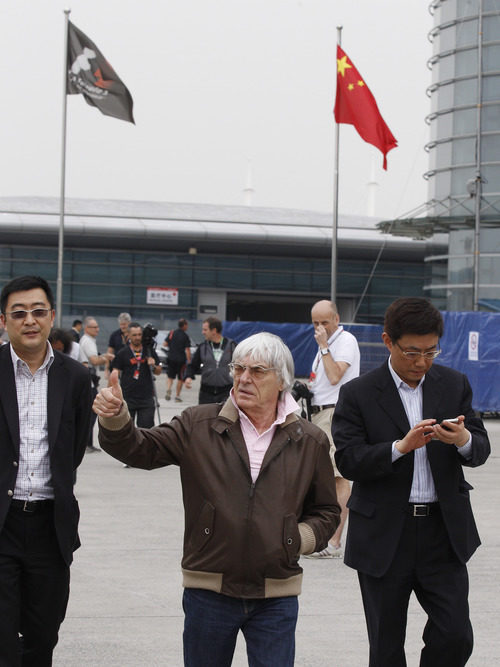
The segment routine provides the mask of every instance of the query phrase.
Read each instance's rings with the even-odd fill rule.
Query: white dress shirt
[[[20,442],[18,471],[13,498],[31,501],[49,499],[53,499],[54,495],[51,479],[48,434],[47,405],[48,373],[50,367],[54,360],[54,353],[49,343],[47,343],[47,352],[42,366],[32,375],[27,363],[20,359],[11,346],[11,356],[14,370],[18,407]]]
[[[432,473],[428,459],[426,446],[414,450],[414,466],[412,486],[409,499],[409,503],[428,503],[438,501]],[[410,427],[412,428],[423,419],[423,384],[425,380],[425,374],[416,388],[412,388],[403,381],[393,369],[389,357],[388,364],[391,375],[395,383],[406,413]],[[471,451],[471,437],[468,443],[459,449],[459,453],[465,458],[469,458]],[[396,448],[396,441],[392,446],[392,461],[394,462],[405,455]]]

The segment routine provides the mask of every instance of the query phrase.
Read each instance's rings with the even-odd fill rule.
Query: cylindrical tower
[[[500,21],[498,0],[434,0],[429,7],[434,17],[434,27],[429,36],[434,46],[433,55],[429,62],[433,76],[428,92],[431,99],[431,112],[427,119],[431,128],[431,141],[425,146],[429,153],[429,170],[425,175],[429,182],[430,217],[447,218],[450,232],[447,279],[439,295],[436,283],[430,288],[434,297],[445,296],[448,309],[471,310],[476,300],[480,304],[499,298],[500,288]]]

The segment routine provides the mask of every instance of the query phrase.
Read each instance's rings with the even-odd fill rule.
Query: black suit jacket
[[[72,553],[80,544],[77,531],[79,516],[78,504],[73,493],[73,474],[83,457],[89,436],[91,408],[90,374],[84,366],[67,356],[54,350],[55,357],[48,374],[47,414],[50,464],[54,491],[54,517],[57,537],[62,556],[68,565],[72,560]],[[0,532],[3,527],[10,505],[18,471],[19,449],[19,417],[14,372],[9,345],[0,346]]]
[[[383,366],[345,384],[341,389],[333,419],[332,432],[336,448],[336,463],[343,476],[354,481],[349,502],[349,524],[345,553],[345,564],[372,576],[382,576],[387,570],[394,556],[403,528],[413,478],[414,452],[408,453],[392,464],[392,442],[405,436],[410,428],[402,402],[386,361]],[[476,417],[471,405],[472,392],[466,376],[454,370],[434,364],[426,375],[423,385],[423,418],[434,418],[438,421],[464,414],[466,428],[472,433],[472,458],[466,461],[454,446],[433,440],[426,445],[428,457],[444,521],[452,547],[460,561],[465,563],[480,544],[469,498],[471,487],[464,478],[463,466],[478,466],[485,462],[490,452],[488,436],[480,419]]]

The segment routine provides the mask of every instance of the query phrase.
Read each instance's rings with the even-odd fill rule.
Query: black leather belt
[[[326,405],[322,405],[320,406],[316,405],[312,405],[310,410],[312,414],[316,414],[323,410],[329,409],[331,408],[335,408],[336,404],[328,404]]]
[[[438,501],[433,503],[424,503],[420,504],[414,503],[409,503],[408,508],[408,512],[411,516],[416,517],[426,517],[438,513],[440,509]]]
[[[53,507],[54,501],[50,499],[44,500],[30,501],[26,501],[17,499],[13,499],[10,504],[11,509],[19,510],[28,513],[33,513],[38,512],[44,510],[48,510]]]

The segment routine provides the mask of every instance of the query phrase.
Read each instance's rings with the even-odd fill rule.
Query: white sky
[[[332,210],[336,25],[343,25],[342,45],[374,94],[381,112],[400,145],[388,154],[389,172],[382,170],[382,154],[362,140],[351,126],[341,125],[340,212],[366,214],[367,187],[373,162],[378,188],[376,214],[385,217],[399,216],[427,200],[427,187],[422,175],[427,168],[427,155],[423,149],[429,133],[424,119],[431,109],[425,90],[431,79],[426,63],[432,52],[426,33],[433,27],[427,0],[123,0],[74,0],[71,4],[53,0],[2,0],[0,8],[1,79],[0,168],[0,196],[58,196],[60,185],[64,7],[72,8],[71,21],[94,41],[128,87],[133,97],[136,125],[106,117],[76,94],[68,98],[66,197],[107,198],[242,205],[249,158],[252,166],[255,205],[328,211]]]

